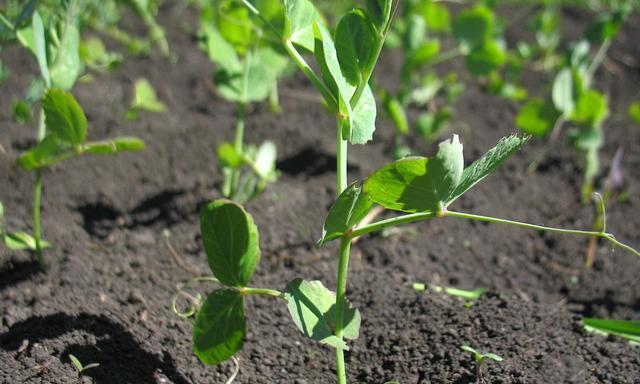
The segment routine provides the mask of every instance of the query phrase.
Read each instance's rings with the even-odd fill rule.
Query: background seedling
[[[154,89],[146,78],[137,79],[134,85],[134,97],[130,108],[126,114],[127,119],[132,120],[137,120],[141,111],[143,110],[160,113],[165,112],[167,108],[163,102],[159,100]]]
[[[18,159],[18,165],[27,171],[32,171],[36,173],[33,213],[33,237],[35,241],[35,252],[37,260],[43,268],[47,266],[42,255],[43,244],[41,239],[40,220],[40,209],[42,185],[42,171],[59,162],[86,154],[113,154],[124,151],[137,151],[144,148],[144,144],[140,139],[133,137],[120,137],[112,139],[99,141],[87,141],[87,131],[88,125],[84,112],[71,93],[55,88],[47,92],[41,103],[45,118],[43,126],[46,127],[46,134],[35,148],[22,154]]]
[[[494,353],[483,353],[479,352],[475,349],[467,345],[460,346],[463,351],[471,353],[473,359],[475,363],[475,375],[477,383],[483,382],[482,373],[481,369],[484,363],[488,360],[492,360],[498,362],[503,361],[503,358],[498,355]]]
[[[439,293],[443,292],[451,296],[454,296],[466,299],[467,300],[478,300],[487,289],[482,288],[478,288],[473,290],[466,290],[458,288],[452,287],[447,287],[435,285],[433,286],[428,286],[423,283],[413,283],[412,286],[415,291],[420,292],[426,291],[428,289],[434,292]]]
[[[73,365],[76,369],[79,377],[80,376],[84,373],[83,372],[89,369],[98,367],[101,365],[98,363],[92,363],[85,365],[82,364],[78,358],[71,354],[69,354],[69,358]]]
[[[252,103],[270,99],[272,108],[279,111],[277,81],[288,73],[289,61],[265,36],[265,31],[255,27],[251,22],[249,10],[240,3],[230,0],[205,3],[201,11],[200,22],[201,47],[217,67],[213,79],[217,93],[225,99],[236,104],[237,113],[236,117],[235,138],[233,143],[224,142],[217,147],[218,162],[224,177],[222,191],[223,195],[237,201],[244,202],[260,194],[269,182],[275,181],[278,176],[275,166],[277,154],[275,143],[267,141],[257,147],[244,144],[245,118],[248,106]],[[273,24],[282,25],[283,6],[278,2],[260,1],[257,6]]]

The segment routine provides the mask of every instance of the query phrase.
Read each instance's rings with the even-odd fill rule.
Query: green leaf
[[[373,204],[364,193],[361,186],[353,184],[342,192],[332,205],[324,222],[322,237],[317,243],[319,247],[325,243],[340,237],[347,231],[357,225],[369,212],[373,206]]]
[[[564,68],[556,75],[552,89],[552,98],[555,108],[559,111],[566,117],[571,115],[575,107],[575,100],[573,78],[573,74],[571,68]]]
[[[448,196],[447,200],[449,205],[451,203],[486,177],[492,173],[505,161],[509,158],[517,151],[528,141],[528,137],[521,137],[513,135],[501,139],[497,144],[480,158],[464,169],[460,180],[453,193]]]
[[[408,60],[408,64],[406,70],[412,70],[420,67],[426,64],[432,59],[437,56],[440,51],[440,44],[438,40],[430,40],[421,44],[413,53]]]
[[[630,104],[628,109],[628,113],[631,118],[635,123],[640,124],[640,101],[635,101]]]
[[[494,41],[488,40],[472,49],[469,55],[466,56],[466,63],[469,70],[474,76],[485,76],[498,69],[503,65],[506,59],[506,55],[503,49]]]
[[[294,43],[310,51],[314,51],[314,25],[317,23],[322,23],[321,17],[310,0],[284,0],[286,14],[284,36],[289,39]]]
[[[495,22],[493,12],[489,9],[483,6],[476,6],[473,8],[461,11],[454,21],[452,28],[453,35],[460,44],[470,49],[483,44],[491,38],[493,31],[493,26]]]
[[[377,112],[375,99],[369,85],[366,85],[355,107],[352,112],[352,129],[351,136],[349,140],[351,144],[364,144],[371,140],[376,128],[375,124]]]
[[[81,65],[79,53],[80,35],[77,26],[71,21],[64,26],[64,33],[61,38],[60,43],[53,57],[50,67],[51,85],[64,90],[71,90],[81,72]]]
[[[377,203],[388,209],[406,212],[432,212],[437,213],[447,206],[449,196],[452,195],[463,174],[463,162],[462,145],[459,141],[458,136],[454,134],[453,139],[442,142],[439,146],[439,151],[434,158],[414,157],[399,160],[381,168],[368,177],[364,184],[364,190],[373,202]]]
[[[223,284],[236,287],[244,287],[251,279],[260,257],[258,229],[255,225],[251,216],[240,205],[228,200],[221,199],[211,202],[202,209],[200,215],[200,227],[205,249],[210,267],[215,277]]]
[[[254,32],[254,26],[250,16],[248,8],[242,4],[233,0],[214,1],[214,3],[217,8],[217,26],[219,31],[223,38],[231,44],[237,52],[242,53],[246,52],[256,39]]]
[[[73,365],[74,365],[78,372],[82,372],[84,367],[83,366],[81,362],[75,356],[71,354],[69,354],[69,358]]]
[[[276,63],[267,61],[274,58],[269,54],[265,48],[245,56],[245,60],[249,60],[249,64],[243,64],[249,66],[245,85],[242,71],[238,72],[228,72],[223,69],[216,71],[213,79],[219,93],[226,99],[230,101],[247,103],[264,100],[268,97],[270,89],[275,85],[277,72],[282,69],[281,62]]]
[[[131,106],[131,110],[144,110],[161,113],[166,111],[166,107],[164,103],[158,99],[154,89],[147,79],[141,78],[134,83],[134,91],[135,95]]]
[[[588,27],[585,33],[585,37],[592,43],[601,43],[616,36],[623,24],[625,15],[623,12],[615,12],[611,14],[603,14],[599,15],[595,22]]]
[[[35,238],[29,234],[21,231],[5,233],[3,235],[5,245],[12,250],[36,250],[36,245]],[[41,240],[41,249],[51,248],[51,244],[46,241]]]
[[[85,142],[87,135],[87,121],[83,110],[71,93],[57,89],[52,89],[47,92],[42,102],[42,106],[45,114],[45,123],[49,132],[56,135],[59,139],[74,146]]]
[[[499,362],[503,361],[503,358],[500,356],[494,353],[486,353],[482,355],[483,359],[489,359]]]
[[[335,38],[335,48],[342,73],[348,82],[352,85],[356,86],[363,81],[363,73],[373,65],[374,54],[373,50],[376,40],[375,32],[372,26],[362,10],[356,9],[346,14],[340,21],[337,28]]]
[[[118,53],[108,51],[101,39],[94,37],[89,37],[89,38],[82,40],[80,44],[79,52],[81,60],[90,68],[97,71],[108,70],[114,70],[122,61],[122,55]]]
[[[201,26],[200,33],[204,39],[203,48],[212,62],[216,64],[221,68],[228,72],[234,73],[242,71],[242,65],[233,45],[226,41],[213,22],[207,22],[201,21],[202,25]]]
[[[145,144],[141,139],[134,137],[125,137],[127,136],[102,141],[90,142],[87,143],[82,146],[82,151],[91,154],[114,154],[125,151],[139,151],[145,148]]]
[[[367,14],[372,21],[375,28],[379,31],[383,30],[387,24],[391,16],[391,13],[393,2],[392,0],[365,0],[365,5]]]
[[[30,123],[32,120],[32,106],[28,103],[22,100],[14,100],[12,108],[12,117],[15,122],[23,124]]]
[[[222,167],[239,168],[243,163],[242,155],[238,153],[235,148],[231,143],[225,142],[218,146],[217,153],[218,161]]]
[[[445,32],[451,29],[450,15],[448,10],[446,7],[431,1],[424,2],[418,7],[424,19],[428,30]]]
[[[344,118],[349,134],[344,138],[350,138],[352,134],[352,109],[350,103],[350,95],[354,92],[352,88],[348,83],[342,73],[338,59],[334,43],[330,33],[326,28],[323,23],[319,22],[314,24],[315,42],[315,56],[321,71],[324,80],[339,101],[339,109]]]
[[[329,290],[319,281],[305,281],[301,279],[296,279],[287,284],[285,291],[289,311],[296,326],[302,331],[305,336],[338,349],[349,350],[347,344],[333,334],[334,330],[335,308],[336,298],[335,293]],[[351,306],[348,302],[345,302],[343,325],[343,337],[352,340],[358,338],[361,319],[359,311]]]
[[[44,80],[47,87],[51,87],[51,77],[48,65],[46,49],[46,42],[42,20],[38,12],[34,12],[32,18],[32,27],[33,46],[30,48],[36,57],[42,77]]]
[[[53,164],[66,159],[77,156],[78,154],[69,143],[59,140],[57,136],[50,134],[33,149],[20,155],[17,162],[20,167],[27,171],[32,171],[38,169],[47,167]]]
[[[637,343],[640,343],[640,321],[615,320],[609,319],[583,318],[583,322],[587,331],[599,333],[607,335],[610,334],[625,338]]]
[[[559,114],[551,104],[542,99],[537,98],[533,98],[524,105],[520,110],[516,118],[516,124],[523,132],[539,137],[545,136],[551,131],[554,126]]]
[[[230,358],[242,348],[246,331],[246,326],[243,297],[238,291],[229,289],[219,289],[214,291],[208,296],[197,315],[193,329],[193,346],[195,354],[205,365],[216,365]]]
[[[404,109],[401,104],[397,98],[393,97],[387,92],[385,92],[383,98],[383,106],[384,110],[394,124],[395,127],[398,134],[403,135],[407,135],[409,132],[409,125],[407,117]]]
[[[609,112],[608,102],[605,96],[596,90],[588,90],[581,93],[579,97],[574,111],[571,117],[571,121],[590,127],[598,126],[607,116]]]
[[[259,177],[263,179],[270,179],[274,178],[277,156],[277,149],[275,144],[271,141],[266,141],[261,144],[257,151],[255,158],[255,170]]]

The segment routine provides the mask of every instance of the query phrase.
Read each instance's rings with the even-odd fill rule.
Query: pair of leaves
[[[488,8],[484,6],[477,6],[461,12],[455,20],[452,27],[452,31],[454,36],[459,43],[463,52],[466,54],[466,61],[469,71],[476,76],[485,76],[504,65],[506,58],[506,54],[502,45],[495,41],[493,36],[494,32],[495,18],[494,13]]]
[[[137,151],[144,148],[144,144],[140,139],[133,137],[121,137],[104,141],[86,142],[87,136],[87,122],[84,112],[71,93],[56,89],[50,89],[42,100],[42,107],[45,114],[45,122],[48,132],[47,136],[33,149],[21,155],[18,159],[18,163],[24,170],[31,171],[47,167],[60,161],[81,155],[85,153],[96,154],[111,154],[123,151]]]
[[[238,204],[228,200],[221,199],[212,202],[203,207],[200,213],[200,228],[209,265],[215,277],[225,286],[236,288],[245,287],[249,282],[260,259],[259,234],[252,217]],[[203,363],[211,365],[217,364],[229,358],[242,348],[244,337],[246,333],[246,323],[244,313],[244,296],[236,289],[224,288],[213,291],[207,298],[197,315],[193,330],[193,340],[194,352]]]
[[[455,134],[452,139],[441,143],[437,155],[431,158],[421,157],[412,157],[399,160],[380,168],[366,179],[362,187],[353,185],[342,193],[333,204],[325,221],[322,238],[319,240],[319,244],[338,238],[346,233],[361,221],[375,203],[387,209],[411,213],[421,212],[438,214],[463,194],[494,171],[501,164],[520,148],[527,141],[527,137],[509,136],[499,141],[497,145],[469,166],[464,168],[462,145]]]
[[[165,104],[158,98],[155,90],[146,78],[139,78],[134,85],[134,97],[132,101],[131,106],[126,115],[127,119],[132,120],[137,120],[141,111],[144,110],[152,112],[161,113],[166,112],[167,108]]]

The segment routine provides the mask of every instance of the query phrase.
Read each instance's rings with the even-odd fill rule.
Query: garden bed
[[[45,275],[27,254],[0,250],[0,383],[73,383],[77,374],[68,359],[69,352],[85,363],[98,362],[101,366],[87,371],[84,379],[102,383],[190,383],[223,382],[232,371],[232,362],[216,367],[203,366],[191,351],[191,324],[171,312],[171,298],[178,283],[192,276],[179,268],[168,249],[163,231],[170,230],[170,241],[185,262],[203,276],[209,273],[198,230],[198,208],[217,196],[221,176],[216,167],[215,145],[232,137],[235,108],[214,95],[210,81],[212,66],[192,38],[196,15],[176,3],[161,8],[160,21],[166,27],[175,62],[156,58],[128,58],[114,74],[96,76],[92,83],[78,85],[74,91],[87,113],[90,138],[135,133],[147,142],[147,150],[107,159],[77,158],[64,168],[56,166],[46,173],[43,206],[43,235],[55,246],[45,254],[52,267]],[[583,268],[586,239],[462,221],[438,219],[406,227],[398,234],[362,238],[353,249],[348,296],[362,314],[361,334],[346,357],[351,382],[382,383],[390,379],[405,383],[473,383],[473,362],[459,347],[465,344],[501,355],[504,362],[486,364],[486,379],[493,383],[631,383],[640,381],[638,349],[621,340],[588,334],[582,329],[581,316],[640,319],[640,259],[602,243],[593,269]],[[254,277],[255,285],[281,289],[294,276],[320,280],[333,287],[338,254],[334,244],[318,249],[313,244],[320,235],[322,220],[334,197],[334,124],[300,75],[283,84],[280,97],[286,115],[274,116],[261,104],[247,114],[247,142],[276,141],[282,178],[247,206],[261,232],[262,261]],[[534,174],[527,169],[545,143],[533,139],[495,174],[455,204],[467,211],[565,227],[590,228],[593,207],[580,204],[580,172],[574,155],[563,142],[556,144]],[[605,168],[619,147],[623,147],[627,199],[608,208],[608,230],[632,245],[640,245],[640,173],[640,130],[626,116],[626,106],[639,95],[640,68],[627,65],[624,57],[640,58],[640,18],[634,13],[616,39],[595,83],[609,95],[612,114],[605,123],[606,140],[600,157]],[[239,383],[333,383],[333,351],[304,338],[291,322],[285,306],[261,297],[248,299],[249,332],[240,360]],[[7,229],[29,229],[33,178],[15,165],[16,157],[33,143],[34,128],[13,123],[8,113],[12,98],[21,93],[37,66],[32,58],[12,47],[1,52],[12,74],[0,94],[0,201],[4,202]],[[479,86],[469,86],[458,103],[455,120],[447,132],[460,134],[468,161],[475,159],[514,129],[515,104],[484,93]],[[350,181],[366,175],[389,160],[393,131],[381,117],[372,145],[350,148]],[[139,122],[124,119],[135,79],[147,76],[170,111],[165,114],[143,114]],[[485,287],[489,292],[471,306],[444,294],[414,291],[412,282],[467,288]],[[385,51],[378,73],[380,81],[392,84],[398,58]],[[580,13],[565,12],[567,28],[581,30]],[[546,84],[538,73],[526,73],[527,84]],[[436,144],[423,146],[425,154],[434,154]]]

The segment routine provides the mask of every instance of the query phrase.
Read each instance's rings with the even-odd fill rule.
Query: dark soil
[[[109,158],[81,158],[45,173],[43,233],[55,246],[45,254],[52,268],[44,275],[25,253],[0,250],[0,383],[69,383],[78,380],[67,354],[73,354],[86,364],[96,362],[101,366],[87,371],[82,382],[115,383],[223,383],[234,368],[231,363],[206,368],[190,351],[191,324],[172,314],[170,303],[177,283],[191,276],[179,268],[168,251],[162,231],[171,230],[171,244],[201,276],[209,273],[199,236],[197,209],[218,194],[220,174],[215,165],[216,143],[233,138],[234,107],[213,95],[209,86],[212,67],[192,37],[194,12],[172,4],[161,8],[161,22],[166,25],[176,63],[156,58],[129,58],[114,74],[97,75],[93,83],[78,85],[74,92],[88,113],[91,139],[133,133],[149,143],[146,151]],[[474,365],[460,347],[465,344],[504,356],[503,363],[489,362],[483,369],[486,383],[640,383],[640,354],[625,341],[584,333],[580,320],[583,315],[640,320],[640,259],[601,243],[594,269],[583,269],[586,240],[451,219],[408,226],[390,237],[366,237],[353,248],[348,297],[363,313],[362,333],[347,356],[350,381],[362,383],[472,383]],[[334,193],[334,124],[314,98],[311,87],[299,76],[284,83],[281,98],[286,115],[273,116],[265,105],[257,105],[248,113],[248,142],[276,141],[282,178],[248,207],[260,227],[263,256],[253,285],[281,288],[292,278],[319,279],[333,287],[337,260],[335,243],[319,250],[313,246]],[[566,227],[589,228],[593,209],[579,203],[581,172],[577,156],[562,142],[555,145],[536,172],[530,174],[526,168],[544,146],[542,141],[534,141],[456,205],[456,209]],[[636,14],[625,25],[596,80],[596,86],[610,95],[611,115],[606,124],[606,144],[600,156],[605,169],[619,146],[625,149],[626,200],[609,205],[607,228],[622,240],[638,246],[640,219],[640,130],[625,115],[628,104],[639,97],[640,19]],[[333,351],[304,338],[294,327],[284,305],[259,296],[248,301],[249,332],[240,360],[239,383],[334,383]],[[30,229],[32,176],[14,166],[17,155],[31,144],[34,128],[13,123],[8,113],[12,98],[19,96],[36,69],[33,59],[10,47],[1,53],[12,73],[1,94],[0,200],[5,204],[7,229]],[[479,156],[501,137],[513,132],[517,104],[486,95],[478,85],[468,87],[458,105],[456,119],[446,134],[460,133],[468,163]],[[388,162],[393,129],[381,118],[373,145],[351,148],[351,181]],[[146,114],[136,123],[124,118],[135,78],[148,77],[171,113]],[[471,306],[447,295],[415,292],[410,285],[416,281],[468,288],[487,287],[488,293]],[[398,59],[387,53],[380,72],[383,82],[392,83]],[[584,14],[567,11],[567,30],[582,31]],[[547,78],[539,73],[528,73],[525,80],[543,94]],[[421,145],[424,153],[433,153],[435,144]],[[508,36],[523,34],[518,24]],[[201,286],[203,294],[213,288]]]

